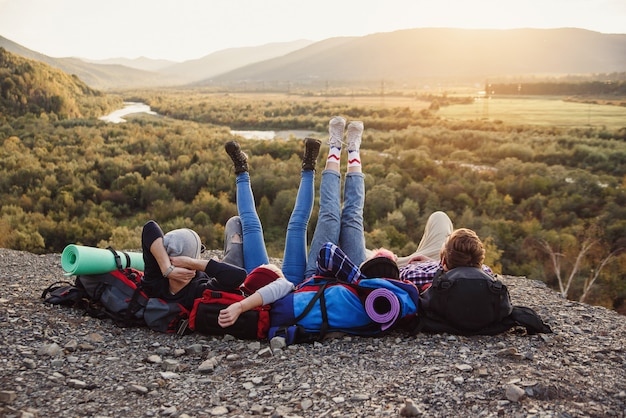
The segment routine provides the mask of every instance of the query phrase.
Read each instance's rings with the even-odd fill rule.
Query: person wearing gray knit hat
[[[193,258],[199,258],[203,249],[200,237],[198,235],[195,231],[187,228],[183,228],[179,229],[176,229],[169,232],[164,235],[163,242],[168,254],[170,257],[181,256],[187,256]]]

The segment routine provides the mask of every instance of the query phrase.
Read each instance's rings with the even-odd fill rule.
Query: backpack
[[[363,279],[355,283],[342,282],[334,278],[315,276],[302,284],[292,293],[274,303],[270,312],[270,322],[269,339],[279,335],[285,338],[287,345],[298,343],[321,341],[329,332],[340,332],[362,336],[375,336],[384,334],[398,324],[416,315],[419,297],[417,288],[411,283],[395,279],[373,278]]]
[[[479,268],[465,267],[458,267],[446,272],[440,270],[434,278],[431,286],[420,295],[420,309],[417,322],[411,333],[425,332],[436,333],[447,333],[459,335],[495,335],[506,331],[517,325],[525,326],[529,334],[541,332],[548,333],[552,331],[531,308],[512,306],[508,289],[501,281],[494,278]]]
[[[46,303],[68,306],[83,310],[90,316],[101,319],[110,319],[119,327],[147,326],[155,331],[169,333],[178,332],[180,323],[189,316],[189,311],[182,305],[157,298],[149,298],[143,291],[141,287],[143,272],[132,268],[119,269],[100,274],[85,274],[76,276],[74,284],[63,282],[57,282],[44,290],[42,297]]]
[[[203,293],[201,298],[196,299],[193,307],[189,315],[188,326],[190,330],[206,335],[224,335],[228,334],[240,339],[250,340],[263,339],[267,338],[270,321],[269,317],[270,305],[264,305],[247,311],[242,313],[234,324],[225,328],[221,327],[218,323],[219,311],[232,304],[238,302],[246,298],[242,294],[206,289]]]

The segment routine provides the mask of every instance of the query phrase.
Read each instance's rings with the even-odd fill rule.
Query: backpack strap
[[[46,299],[46,296],[50,293],[62,287],[68,287],[73,286],[73,284],[67,281],[58,281],[54,283],[53,283],[46,288],[43,292],[41,296],[41,299]]]
[[[327,282],[320,285],[316,293],[306,306],[302,312],[295,318],[292,325],[296,324],[304,318],[311,310],[319,298],[323,298],[325,302],[325,300],[323,296],[325,290],[328,283]],[[325,311],[325,303],[324,304],[323,317],[326,316],[326,323],[327,321],[327,315]]]
[[[131,260],[130,256],[127,252],[123,251],[119,251],[125,256],[126,262],[125,267],[122,264],[121,259],[121,258],[118,251],[113,248],[113,247],[108,245],[107,250],[111,251],[114,257],[117,269],[123,272],[126,267],[126,270],[127,269],[131,267]]]
[[[113,255],[115,260],[116,266],[119,271],[123,271],[122,263],[121,262],[121,258],[118,253],[113,247],[109,246],[107,248]]]
[[[323,334],[321,331],[318,338],[312,339],[310,341],[306,339],[307,342],[311,342],[322,339],[326,332],[328,327],[328,320],[324,292],[328,284],[328,280],[321,284],[315,294],[308,303],[300,314],[288,325],[283,325],[276,328],[272,335],[273,336],[282,336],[287,340],[289,344],[300,342],[304,342],[304,339],[300,338],[300,333],[304,334],[304,333],[297,324],[300,321],[311,311],[317,301],[320,300],[323,324],[322,326]],[[315,282],[319,282],[317,276],[313,281]]]
[[[541,317],[532,309],[524,306],[514,306],[510,317],[517,324],[526,328],[526,330],[529,335],[533,335],[539,333],[552,333],[551,327],[543,321]]]

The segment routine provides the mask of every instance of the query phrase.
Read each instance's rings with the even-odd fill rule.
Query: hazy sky
[[[93,59],[145,57],[178,61],[199,58],[222,49],[305,39],[316,41],[338,36],[361,36],[378,32],[389,32],[401,29],[427,27],[487,28],[544,28],[577,27],[605,33],[626,33],[626,0],[219,0],[0,0],[0,35],[26,47],[53,57],[73,56]]]

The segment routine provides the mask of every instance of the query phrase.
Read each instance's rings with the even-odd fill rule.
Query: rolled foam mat
[[[112,271],[117,269],[115,257],[112,251],[107,249],[69,244],[63,251],[61,258],[61,264],[67,275],[92,274],[100,274]],[[131,267],[141,271],[145,270],[144,269],[143,253],[115,251],[119,256],[123,268]]]
[[[397,296],[390,290],[382,288],[376,288],[367,297],[364,303],[367,315],[375,322],[382,324],[381,329],[384,331],[394,324],[400,313],[400,303]]]

